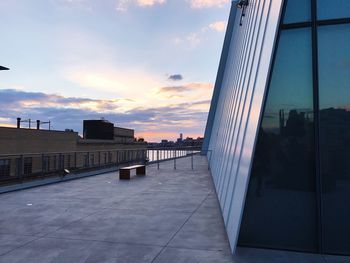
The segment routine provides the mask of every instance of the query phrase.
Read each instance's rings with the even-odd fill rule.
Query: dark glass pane
[[[240,245],[309,251],[316,252],[317,246],[317,214],[315,186],[313,98],[312,73],[311,30],[307,28],[282,31],[279,43],[276,60],[268,93],[267,101],[260,131],[247,195],[239,240]]]
[[[350,0],[318,0],[317,5],[318,16],[318,20],[330,19],[345,18],[350,18]]]
[[[285,14],[284,19],[284,24],[294,23],[305,22],[309,22],[311,19],[311,5],[310,0],[288,0],[287,2]]]
[[[321,167],[322,177],[324,185],[323,190],[324,214],[325,248],[327,253],[337,253],[350,254],[350,154],[350,45],[350,24],[346,25],[324,26],[319,28],[319,62],[320,112],[320,131]]]

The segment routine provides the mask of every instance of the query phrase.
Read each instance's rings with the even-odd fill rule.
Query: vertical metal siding
[[[227,30],[233,30],[225,63],[220,88],[214,87],[220,92],[216,94],[217,98],[213,99],[210,114],[212,120],[208,120],[207,129],[211,128],[210,133],[206,133],[206,138],[209,142],[210,167],[221,207],[232,251],[235,251],[238,237],[241,218],[243,213],[245,197],[248,185],[253,156],[263,104],[274,47],[283,0],[251,0],[246,11],[246,15],[243,19],[243,26],[239,25],[242,10],[237,10],[233,27]]]

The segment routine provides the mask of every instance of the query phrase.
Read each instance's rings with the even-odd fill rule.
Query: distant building
[[[198,148],[202,147],[202,146],[204,139],[205,138],[199,137],[196,139],[190,138],[192,137],[188,137],[185,139],[183,139],[183,135],[181,132],[180,136],[181,137],[177,139],[176,142],[163,139],[160,143],[148,143],[148,147],[151,148],[155,148],[159,147],[163,148],[168,147],[198,147]]]
[[[180,137],[177,139],[177,143],[181,143],[183,140],[183,133],[180,133]]]
[[[116,127],[111,123],[106,126],[99,126],[107,129],[112,125],[112,136],[104,131],[100,133],[92,128],[92,132],[87,137],[96,139],[91,139],[81,138],[78,133],[68,129],[61,131],[33,129],[0,127],[0,177],[5,177],[18,176],[21,172],[25,174],[32,174],[43,170],[43,165],[45,171],[55,171],[62,168],[83,167],[92,167],[98,164],[103,164],[114,163],[124,159],[129,158],[130,151],[126,153],[125,149],[130,150],[141,151],[146,150],[146,143],[138,142],[134,142],[134,130]],[[88,126],[85,126],[85,131],[91,131],[89,125],[97,123],[97,127],[102,123],[94,122],[90,122]]]
[[[106,120],[84,120],[83,123],[83,138],[86,139],[90,139],[109,140],[113,140],[114,138],[114,124]]]
[[[135,134],[133,129],[130,129],[118,127],[114,127],[114,141],[121,143],[133,143],[135,140]],[[143,140],[139,140],[140,143]]]

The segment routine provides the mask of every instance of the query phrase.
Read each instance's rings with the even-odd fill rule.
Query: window
[[[24,160],[24,175],[28,175],[32,173],[32,157],[25,157]]]
[[[67,157],[67,167],[70,168],[71,168],[71,157],[70,153]]]
[[[238,244],[271,248],[277,248],[317,252],[317,213],[315,183],[314,140],[314,134],[312,64],[311,28],[302,29],[284,30],[281,33],[271,80],[255,153],[254,161],[247,195],[239,240]]]
[[[20,158],[16,158],[16,165],[15,169],[16,169],[15,171],[17,172],[15,172],[17,177],[20,177],[22,174],[22,159]]]
[[[55,156],[57,155],[53,156],[53,167],[55,171],[57,168],[57,156]]]
[[[94,154],[90,154],[90,166],[94,166],[95,165],[94,162],[95,158],[94,160]]]
[[[311,0],[287,0],[287,6],[284,18],[284,24],[294,23],[307,22],[311,21]]]
[[[11,162],[11,160],[9,159],[0,159],[0,177],[6,177],[10,176]]]
[[[65,167],[65,156],[64,155],[60,155],[59,158],[59,163],[60,161],[59,168],[61,170],[63,170]]]
[[[44,156],[43,161],[43,171],[46,172],[50,171],[50,157],[48,156]]]
[[[332,19],[346,18],[350,18],[350,1],[348,0],[317,0],[318,18],[319,20]]]
[[[345,254],[350,254],[350,215],[349,211],[350,195],[350,83],[350,24],[340,25],[323,26],[318,28],[319,64],[319,84],[320,118],[320,143],[322,180],[324,184],[323,189],[323,214],[324,234],[325,240],[324,244],[326,253]]]
[[[88,167],[89,165],[89,155],[87,154],[85,155],[84,156],[84,167]]]

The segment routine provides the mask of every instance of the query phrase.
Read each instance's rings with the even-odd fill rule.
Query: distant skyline
[[[1,0],[0,5],[0,14],[2,22],[2,39],[0,43],[1,57],[0,65],[11,68],[0,73],[0,126],[15,126],[17,117],[45,120],[51,120],[53,129],[63,130],[69,128],[82,133],[82,120],[105,118],[118,126],[136,129],[136,137],[144,137],[147,141],[174,140],[182,133],[186,136],[196,137],[203,136],[205,124],[218,66],[230,7],[230,0],[105,0],[101,1],[87,0]]]

